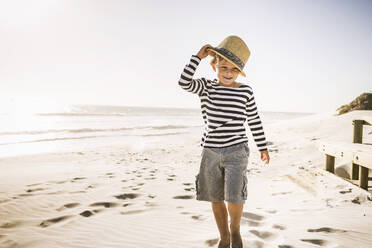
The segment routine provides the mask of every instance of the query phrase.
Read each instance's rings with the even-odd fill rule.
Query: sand
[[[210,203],[195,200],[195,176],[198,172],[201,152],[199,144],[202,130],[194,128],[186,134],[164,136],[155,144],[146,144],[140,140],[133,146],[103,144],[95,149],[82,149],[74,152],[52,153],[2,158],[0,160],[0,247],[134,247],[217,247],[219,237]],[[324,170],[325,157],[317,148],[318,142],[331,140],[351,142],[352,132],[351,120],[360,113],[371,115],[371,111],[354,111],[341,116],[335,116],[331,113],[318,114],[287,121],[282,121],[264,126],[269,145],[271,160],[269,166],[263,163],[251,136],[249,144],[251,151],[248,170],[248,198],[244,208],[241,223],[241,233],[245,247],[259,248],[274,247],[284,248],[337,247],[367,248],[372,246],[372,193],[361,189],[348,181]],[[349,163],[336,160],[336,172],[345,176],[349,175]],[[365,142],[372,143],[371,129],[365,127]]]

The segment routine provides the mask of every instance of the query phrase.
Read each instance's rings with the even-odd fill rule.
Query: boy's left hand
[[[264,150],[266,151],[261,151],[260,153],[262,162],[263,161],[265,161],[265,164],[268,164],[270,160],[270,157],[268,153],[268,150]]]

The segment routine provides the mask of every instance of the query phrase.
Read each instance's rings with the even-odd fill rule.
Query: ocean
[[[25,112],[19,111],[0,112],[0,157],[17,156],[42,153],[75,151],[81,149],[93,149],[98,146],[120,145],[135,146],[139,144],[155,144],[165,138],[189,133],[197,128],[202,135],[203,123],[200,109],[162,108],[115,106],[91,105],[73,105],[65,107],[62,111],[29,111]],[[263,112],[259,112],[260,116],[264,126],[273,122],[306,116],[310,113]]]

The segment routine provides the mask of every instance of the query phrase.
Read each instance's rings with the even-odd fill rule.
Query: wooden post
[[[362,120],[353,120],[354,129],[353,132],[353,143],[362,143],[363,131],[363,127],[364,121]],[[352,163],[352,178],[353,180],[357,180],[359,177],[359,166],[356,164]]]
[[[354,127],[353,136],[353,143],[362,143],[363,132],[363,128],[364,120],[353,120]]]
[[[335,157],[330,155],[326,154],[326,170],[332,173],[334,173],[334,167],[335,161]]]
[[[360,177],[359,186],[364,189],[368,191],[368,179],[369,169],[365,167],[361,166],[360,175]]]
[[[372,93],[367,93],[367,110],[372,110]]]

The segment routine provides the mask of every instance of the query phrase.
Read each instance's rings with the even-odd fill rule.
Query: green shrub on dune
[[[372,93],[363,93],[351,102],[349,104],[343,105],[337,109],[339,115],[355,110],[372,110]]]

